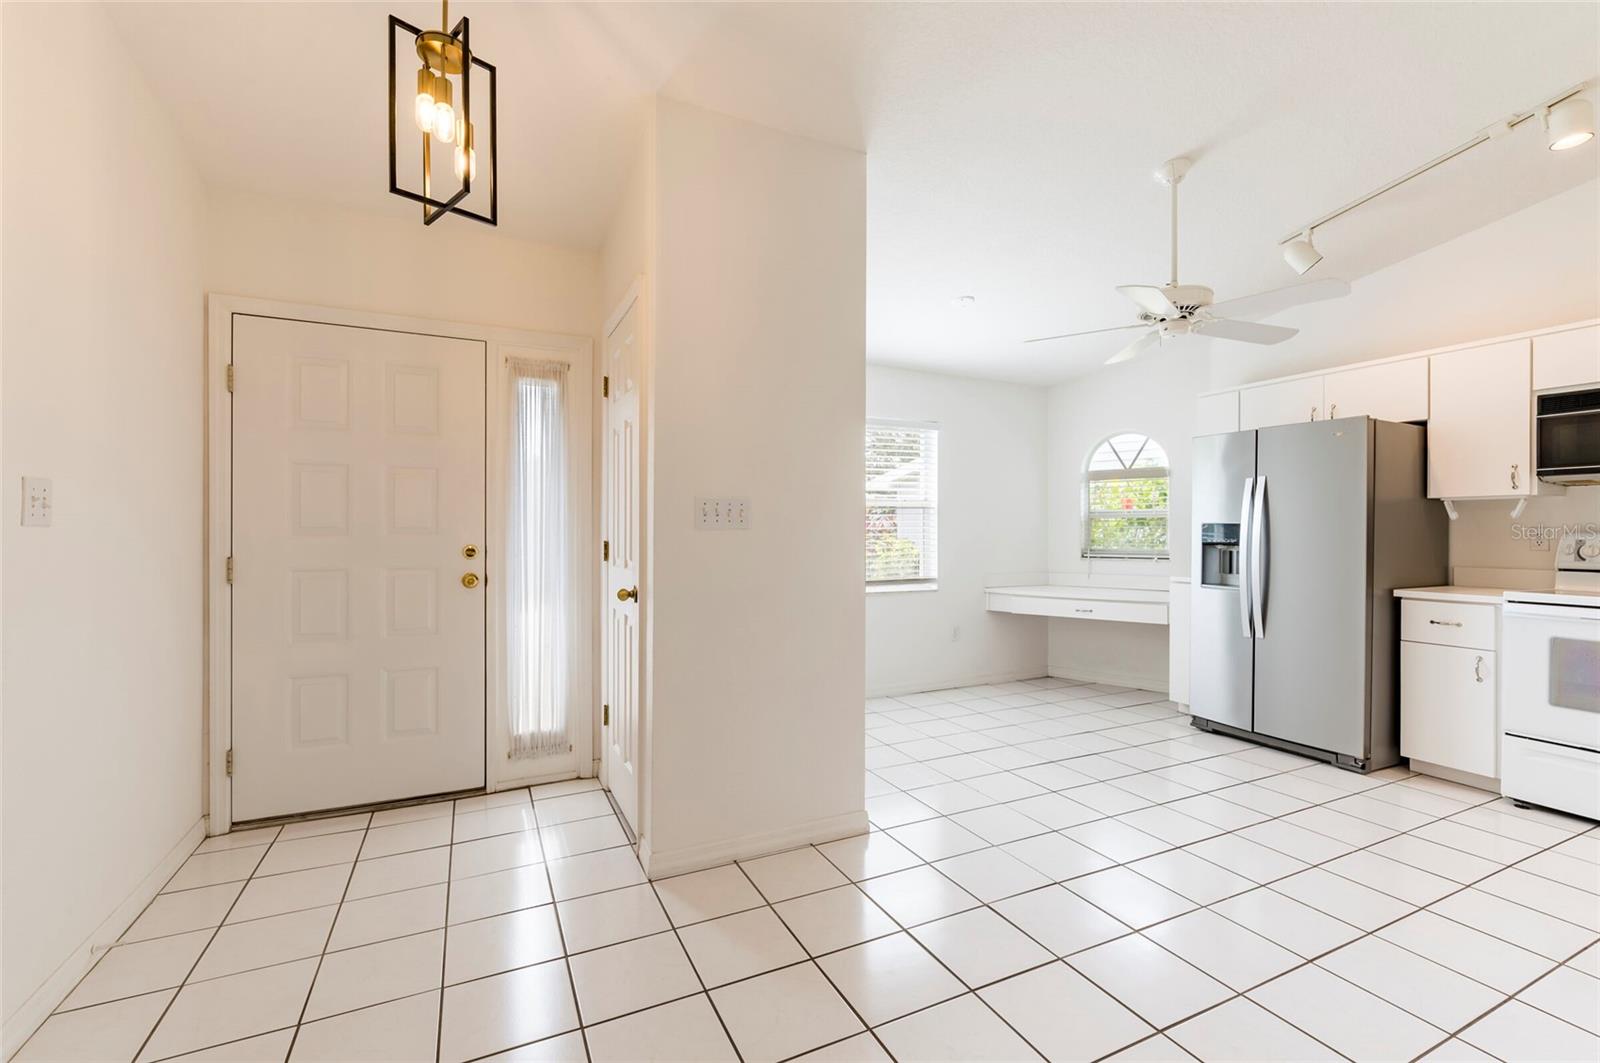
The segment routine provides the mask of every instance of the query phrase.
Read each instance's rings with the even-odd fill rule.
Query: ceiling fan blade
[[[1151,329],[1147,334],[1139,338],[1107,360],[1104,364],[1111,365],[1128,361],[1136,357],[1149,348],[1160,343],[1162,335],[1159,329]]]
[[[1342,279],[1329,278],[1306,284],[1295,285],[1216,303],[1206,308],[1208,312],[1218,318],[1239,319],[1259,319],[1297,305],[1346,296],[1350,291],[1350,284]]]
[[[1295,336],[1300,330],[1288,327],[1251,322],[1228,320],[1206,320],[1196,332],[1203,337],[1226,339],[1258,344],[1275,344]]]
[[[1180,312],[1161,287],[1142,285],[1117,286],[1117,291],[1133,301],[1145,312],[1155,317],[1165,319],[1178,317]]]
[[[1108,328],[1034,338],[1023,341],[1027,343],[1037,343],[1055,340],[1100,334],[1138,328],[1149,328],[1144,324],[1140,323],[1131,325],[1119,326]]]

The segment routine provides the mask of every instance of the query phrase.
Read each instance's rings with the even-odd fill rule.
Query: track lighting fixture
[[[1563,151],[1580,145],[1592,139],[1595,131],[1593,103],[1580,94],[1576,94],[1549,107],[1543,114],[1544,127],[1547,134],[1549,150]]]
[[[1287,264],[1299,274],[1305,274],[1323,259],[1312,243],[1311,232],[1417,177],[1451,161],[1484,143],[1509,135],[1516,127],[1533,118],[1540,118],[1547,135],[1548,147],[1553,151],[1564,151],[1581,145],[1593,139],[1595,133],[1594,106],[1586,94],[1595,87],[1592,80],[1573,85],[1535,107],[1515,112],[1479,130],[1472,138],[1355,200],[1325,214],[1279,240],[1280,249]]]
[[[1306,229],[1300,237],[1283,246],[1283,256],[1287,264],[1299,275],[1303,275],[1322,261],[1323,256],[1312,244],[1312,230]]]

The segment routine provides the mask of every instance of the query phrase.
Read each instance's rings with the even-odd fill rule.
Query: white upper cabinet
[[[1523,496],[1534,493],[1531,456],[1531,343],[1527,338],[1431,356],[1429,362],[1431,405],[1428,426],[1428,495],[1433,498],[1461,498]]]
[[[1239,393],[1239,428],[1252,429],[1270,426],[1319,420],[1323,418],[1323,377],[1306,377],[1246,388]]]
[[[1212,395],[1203,395],[1198,398],[1193,435],[1199,436],[1228,433],[1239,430],[1239,393],[1235,390]]]
[[[1532,386],[1535,391],[1586,385],[1600,385],[1600,325],[1537,336],[1533,340],[1533,359]]]
[[[1400,422],[1427,420],[1429,413],[1428,359],[1411,358],[1332,373],[1322,379],[1326,419],[1364,415],[1381,420]]]

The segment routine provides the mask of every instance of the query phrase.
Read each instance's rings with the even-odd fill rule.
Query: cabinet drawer
[[[1402,641],[1400,659],[1401,679],[1400,735],[1402,756],[1490,778],[1498,775],[1497,753],[1500,739],[1496,703],[1496,653],[1487,651]]]
[[[1496,607],[1488,604],[1472,603],[1455,603],[1406,598],[1402,601],[1401,638],[1408,641],[1491,650],[1496,650]]]

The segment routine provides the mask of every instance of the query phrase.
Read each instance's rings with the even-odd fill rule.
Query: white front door
[[[482,342],[238,314],[233,318],[232,631],[233,819],[248,820],[481,787],[485,782],[485,348]]]
[[[603,526],[605,530],[603,664],[603,779],[629,825],[638,833],[639,771],[639,704],[641,680],[641,613],[638,599],[640,570],[639,559],[642,502],[639,367],[636,301],[606,338],[604,366],[609,394],[603,399],[604,421]]]

